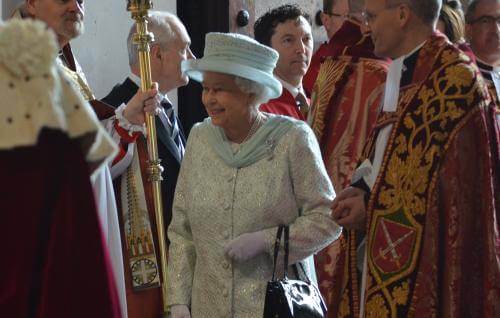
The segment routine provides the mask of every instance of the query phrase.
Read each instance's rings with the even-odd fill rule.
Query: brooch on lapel
[[[267,139],[266,142],[266,150],[268,158],[268,159],[270,162],[273,158],[274,160],[274,150],[276,146],[276,141],[273,139]]]

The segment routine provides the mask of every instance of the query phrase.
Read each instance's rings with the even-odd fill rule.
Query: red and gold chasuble
[[[326,58],[323,62],[313,92],[312,111],[310,119],[312,128],[318,139],[327,171],[337,193],[349,185],[351,176],[362,153],[363,147],[374,125],[382,98],[388,65],[386,61],[376,58],[373,53],[373,45],[369,35],[365,35],[357,44],[345,47],[338,55]],[[340,299],[339,295],[341,285],[346,242],[343,237],[317,254],[315,261],[317,270],[319,287],[324,297],[330,317],[335,317]],[[359,26],[350,22],[344,25],[342,34],[349,29],[356,28],[355,34],[360,33]]]
[[[349,19],[347,19],[336,33],[332,37],[328,42],[322,44],[314,54],[309,67],[302,81],[304,90],[308,96],[312,95],[312,92],[324,59],[328,57],[334,57],[342,55],[346,47],[354,46],[363,39],[363,35],[357,23]]]
[[[356,249],[359,238],[354,230],[347,233],[348,249],[341,303],[337,317],[358,317],[363,303],[365,317],[498,317],[500,313],[500,270],[498,208],[495,190],[494,166],[491,159],[494,154],[490,129],[488,124],[490,101],[485,84],[476,67],[465,54],[453,46],[442,35],[432,35],[419,52],[411,84],[401,89],[396,113],[391,116],[380,116],[375,130],[367,143],[362,159],[371,158],[378,130],[389,123],[394,125],[385,151],[384,158],[367,207],[367,262],[366,285],[362,291],[364,298],[360,300],[361,276],[357,269]]]

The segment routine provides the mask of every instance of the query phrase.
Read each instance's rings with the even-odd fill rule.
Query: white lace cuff
[[[133,132],[140,132],[146,135],[146,131],[145,124],[141,125],[138,125],[130,123],[123,115],[123,113],[126,107],[126,104],[122,103],[115,111],[116,118],[118,121],[118,125],[122,128],[128,131],[129,135],[132,135]]]
[[[373,176],[373,168],[371,163],[369,159],[367,159],[355,170],[351,179],[351,184],[352,184],[356,183],[362,179],[363,179],[365,183],[370,189],[370,190],[373,188],[375,181],[376,176]]]

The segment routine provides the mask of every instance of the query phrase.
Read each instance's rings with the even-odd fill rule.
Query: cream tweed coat
[[[314,134],[304,122],[298,122],[269,150],[269,156],[245,168],[235,169],[225,164],[212,149],[208,142],[206,125],[199,124],[191,130],[178,181],[174,203],[172,222],[167,232],[171,243],[168,267],[168,305],[185,304],[190,306],[192,318],[207,317],[262,317],[267,281],[271,279],[273,266],[272,255],[277,228],[281,224],[290,224],[290,262],[294,263],[303,260],[325,247],[339,236],[341,228],[330,218],[330,207],[335,194],[326,173]],[[242,234],[265,229],[267,252],[243,263],[231,262],[224,254],[224,248],[228,242]]]

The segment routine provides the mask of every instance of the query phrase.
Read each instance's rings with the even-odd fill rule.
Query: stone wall
[[[85,3],[85,33],[72,42],[74,53],[80,63],[97,98],[102,98],[110,91],[115,84],[122,82],[129,73],[128,58],[126,44],[126,40],[132,21],[130,15],[126,10],[126,0],[108,0],[104,1],[88,0]],[[154,0],[154,10],[164,10],[176,13],[176,1]],[[4,19],[6,19],[13,8],[26,0],[0,0]],[[177,95],[175,91],[170,95],[173,105],[177,104]]]
[[[118,0],[106,1],[86,1],[85,34],[75,40],[73,45],[75,53],[79,60],[96,97],[101,98],[105,96],[115,84],[122,82],[129,73],[128,58],[126,44],[126,39],[133,21],[130,15],[126,10],[126,1]],[[175,1],[154,1],[154,10],[164,10],[175,13],[176,9]],[[171,94],[173,104],[176,105],[176,94]]]

